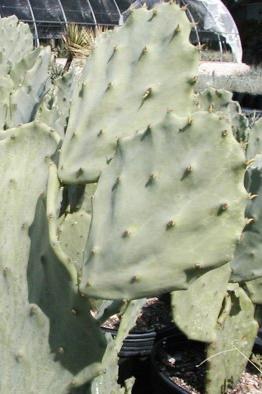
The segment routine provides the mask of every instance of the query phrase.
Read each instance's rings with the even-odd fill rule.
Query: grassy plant
[[[95,29],[83,27],[76,24],[68,24],[66,32],[64,36],[63,35],[63,40],[68,51],[74,57],[85,57],[89,56],[93,49],[95,44],[95,38],[107,29],[103,27],[96,27]]]

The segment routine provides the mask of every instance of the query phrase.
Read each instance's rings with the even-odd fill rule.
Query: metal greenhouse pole
[[[28,6],[32,17],[35,33],[36,46],[38,47],[40,44],[38,32],[36,22],[34,13],[30,3],[30,0],[27,0]]]
[[[95,16],[95,14],[89,0],[87,0],[87,3],[90,9],[92,16],[94,20],[96,28],[98,25],[97,24],[97,20]]]
[[[66,15],[64,11],[63,4],[62,6],[61,0],[57,0],[59,5],[61,9],[62,14],[66,25],[67,27],[68,21]]]

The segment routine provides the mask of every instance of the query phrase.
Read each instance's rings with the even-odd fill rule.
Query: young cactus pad
[[[244,168],[244,153],[234,137],[227,120],[207,112],[197,112],[189,119],[178,117],[169,111],[161,123],[120,142],[115,156],[100,178],[93,202],[93,213],[90,230],[85,252],[81,291],[90,295],[106,299],[131,298],[139,298],[169,290],[186,289],[190,282],[208,270],[224,264],[230,260],[236,243],[240,236],[244,223],[244,209],[247,197],[243,184]]]
[[[196,80],[198,57],[198,50],[188,42],[191,26],[184,12],[175,4],[162,4],[151,10],[144,8],[134,11],[123,26],[105,34],[101,34],[97,41],[95,50],[88,60],[83,72],[81,89],[73,100],[67,131],[61,153],[59,168],[59,177],[65,183],[82,183],[96,181],[114,154],[116,147],[117,139],[124,136],[134,135],[136,131],[146,127],[148,123],[153,124],[160,121],[168,108],[174,108],[177,114],[187,116],[193,108],[193,87]]]

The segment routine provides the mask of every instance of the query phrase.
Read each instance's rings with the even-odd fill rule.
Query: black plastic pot
[[[174,355],[183,349],[187,347],[191,349],[195,347],[196,352],[203,351],[204,344],[199,342],[193,341],[189,341],[186,337],[182,335],[178,336],[177,335],[164,338],[156,343],[151,354],[151,382],[153,390],[152,393],[157,394],[190,394],[190,392],[172,381],[164,370],[162,360],[163,354],[167,354]]]
[[[159,329],[153,329],[146,331],[134,331],[129,334],[124,341],[123,345],[119,354],[119,358],[138,357],[144,357],[150,355],[154,345],[156,341],[160,340],[166,336],[175,335],[180,335],[180,333],[176,326],[172,324],[169,326]],[[114,338],[117,334],[117,330],[115,329],[106,328],[102,327],[103,331],[110,333]]]
[[[151,354],[151,378],[152,394],[190,394],[190,391],[189,391],[175,383],[171,380],[167,373],[164,372],[161,367],[162,362],[161,355],[164,353],[174,355],[182,349],[186,347],[191,348],[189,349],[195,348],[197,353],[203,351],[205,345],[200,342],[188,340],[186,337],[181,334],[180,336],[170,336],[159,341],[155,345]],[[262,330],[260,329],[253,348],[253,352],[262,354]]]

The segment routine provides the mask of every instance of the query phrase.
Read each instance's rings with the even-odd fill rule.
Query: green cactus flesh
[[[78,93],[73,100],[67,131],[61,153],[59,168],[59,177],[65,183],[82,183],[95,181],[111,159],[115,151],[118,138],[125,136],[134,135],[136,131],[161,120],[167,109],[174,108],[177,114],[189,114],[193,106],[193,87],[197,72],[198,50],[190,44],[188,39],[191,27],[184,12],[176,4],[161,4],[153,10],[148,10],[144,8],[134,11],[123,26],[115,30],[99,36],[93,53],[88,60],[82,76],[81,87]]]
[[[262,252],[262,231],[261,227],[262,223],[262,155],[257,155],[255,160],[248,168],[246,173],[245,182],[247,190],[250,194],[250,198],[247,205],[246,212],[246,226],[241,237],[240,241],[237,245],[233,260],[231,261],[232,273],[231,280],[234,282],[241,282],[253,280],[262,277],[262,268],[261,264]]]
[[[209,270],[224,264],[230,260],[236,243],[240,236],[244,223],[244,208],[247,197],[243,184],[244,165],[244,153],[232,134],[228,121],[210,113],[202,112],[196,113],[189,119],[181,118],[169,112],[158,125],[150,127],[134,136],[119,142],[116,155],[100,178],[93,202],[93,215],[84,257],[84,261],[81,291],[92,296],[107,299],[138,298],[170,290],[179,290],[186,289],[190,282]]]
[[[224,394],[228,392],[227,390],[237,383],[246,365],[252,349],[258,329],[258,325],[254,318],[254,306],[244,291],[237,285],[231,285],[228,289],[228,293],[222,310],[218,320],[216,340],[207,347],[207,353],[208,365],[206,377],[206,394]]]
[[[58,230],[59,234],[58,239],[61,245],[61,247],[71,260],[76,267],[77,271],[80,273],[82,265],[84,248],[86,243],[87,238],[91,219],[91,215],[82,210],[81,211],[75,212],[71,214],[67,214],[62,223],[58,226]]]
[[[176,291],[172,292],[172,306],[173,320],[176,325],[189,339],[205,342],[211,342],[216,340],[216,329],[217,319],[221,308],[222,302],[225,296],[231,271],[228,263],[220,267],[206,273],[192,283],[187,290]]]

